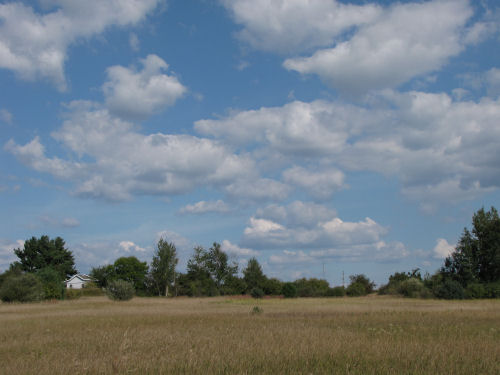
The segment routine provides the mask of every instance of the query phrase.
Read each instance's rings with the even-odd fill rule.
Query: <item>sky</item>
[[[363,273],[381,286],[391,273],[416,269],[431,273],[439,269],[478,209],[500,206],[500,4],[495,0],[372,1],[298,0],[43,0],[35,1],[0,1],[0,272],[17,259],[12,251],[33,236],[62,237],[74,256],[80,273],[127,255],[149,262],[159,237],[175,243],[180,257],[179,271],[183,271],[195,245],[208,248],[216,241],[242,267],[255,256],[268,276],[290,281],[302,277],[326,278],[332,285],[342,285],[349,275]]]

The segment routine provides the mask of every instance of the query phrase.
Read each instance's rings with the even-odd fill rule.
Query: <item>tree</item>
[[[120,279],[132,283],[132,284],[136,291],[144,290],[146,277],[148,270],[148,266],[146,262],[142,262],[138,260],[134,255],[129,257],[123,257],[119,258],[113,263],[115,279],[117,280]]]
[[[65,241],[60,237],[51,240],[48,236],[42,236],[38,239],[33,237],[25,242],[23,249],[18,248],[14,250],[20,261],[19,262],[23,271],[31,273],[49,267],[58,272],[61,278],[65,279],[77,273],[74,264],[74,258],[72,252],[65,248]]]
[[[166,241],[161,237],[157,244],[151,265],[150,276],[153,283],[159,295],[163,295],[168,296],[169,288],[175,280],[175,268],[178,263],[177,253],[175,245]]]
[[[195,247],[193,255],[187,265],[187,276],[191,290],[190,295],[206,295],[210,296],[223,294],[230,289],[231,283],[233,287],[238,267],[236,264],[229,265],[227,254],[221,250],[220,244],[214,243],[212,247],[207,251],[201,246]]]
[[[101,288],[106,288],[110,281],[116,279],[115,270],[113,265],[105,265],[101,266],[92,268],[90,274],[91,278],[95,281],[96,285]]]
[[[486,213],[483,207],[474,214],[472,222],[473,227],[471,232],[466,227],[453,253],[446,259],[440,272],[446,277],[450,277],[454,280],[459,282],[463,287],[476,282],[483,283],[493,283],[500,280],[500,219],[497,210],[491,206],[491,210]]]
[[[228,261],[228,257],[226,253],[221,250],[221,244],[214,242],[212,246],[209,250],[207,254],[206,265],[211,276],[211,277],[215,282],[217,289],[222,295],[223,287],[229,279],[236,275],[238,268],[237,264],[229,265]]]
[[[253,288],[257,288],[264,289],[265,281],[266,281],[266,277],[263,273],[262,269],[255,256],[248,261],[247,267],[243,270],[244,278],[245,283],[246,282],[248,291],[252,290]]]
[[[364,274],[360,274],[356,275],[350,275],[350,284],[346,290],[347,295],[353,296],[366,295],[372,293],[374,289],[375,284],[368,279]]]

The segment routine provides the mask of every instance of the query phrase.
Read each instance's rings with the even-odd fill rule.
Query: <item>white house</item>
[[[72,276],[72,277],[65,281],[66,285],[66,288],[76,289],[80,289],[85,287],[85,283],[86,284],[92,281],[92,280],[89,275],[83,274],[77,274]]]

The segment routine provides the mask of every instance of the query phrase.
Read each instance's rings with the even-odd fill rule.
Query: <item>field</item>
[[[500,300],[460,301],[417,300],[375,296],[361,298],[283,299],[256,300],[237,298],[168,299],[156,298],[136,298],[127,302],[112,302],[103,297],[84,298],[74,301],[31,304],[0,304],[0,374],[105,374],[109,373],[260,374],[276,373],[289,374],[500,374]],[[262,311],[255,314],[253,306],[258,306]]]

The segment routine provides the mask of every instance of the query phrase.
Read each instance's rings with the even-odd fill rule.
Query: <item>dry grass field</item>
[[[285,299],[258,300],[231,298],[176,299],[136,298],[127,302],[112,302],[104,297],[84,298],[74,301],[32,304],[0,304],[0,374],[128,374],[184,373],[189,374],[435,374],[500,374],[500,300],[452,301],[417,300],[375,296],[359,298]],[[251,313],[256,304],[262,309],[262,313]]]

